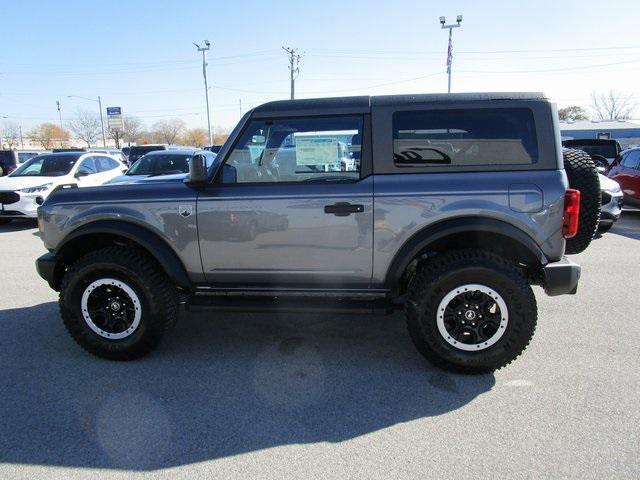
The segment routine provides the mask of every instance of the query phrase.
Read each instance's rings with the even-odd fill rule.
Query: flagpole
[[[453,56],[452,35],[452,29],[460,27],[462,19],[462,15],[458,15],[456,19],[457,24],[452,24],[446,25],[446,20],[444,16],[440,16],[441,29],[449,29],[449,36],[447,56],[447,63],[448,85],[448,94],[452,93],[451,92],[451,76]]]
[[[452,28],[449,28],[449,32],[448,55],[447,67],[448,77],[448,94],[452,93],[451,92],[451,81],[452,59],[452,54],[453,56],[452,47]]]

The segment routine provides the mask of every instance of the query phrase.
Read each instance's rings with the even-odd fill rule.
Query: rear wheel
[[[580,150],[568,149],[563,152],[565,170],[569,181],[569,186],[580,191],[580,206],[578,230],[577,234],[566,241],[565,253],[570,254],[580,253],[588,247],[594,236],[599,222],[601,203],[601,190],[597,171],[594,162],[588,154]]]
[[[161,340],[168,327],[175,323],[178,312],[177,293],[164,274],[147,254],[135,248],[119,247],[110,247],[90,253],[79,260],[65,273],[60,292],[59,304],[61,315],[67,329],[77,343],[89,352],[100,357],[115,360],[129,360],[141,357],[151,351]]]
[[[405,307],[410,335],[418,350],[429,360],[435,364],[449,370],[467,373],[486,373],[507,365],[524,351],[533,336],[537,319],[537,306],[532,290],[518,269],[507,261],[493,254],[477,250],[461,250],[442,254],[421,268],[409,287],[409,297]]]

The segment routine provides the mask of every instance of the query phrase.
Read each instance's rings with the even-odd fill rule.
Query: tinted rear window
[[[161,150],[166,150],[165,146],[135,146],[131,148],[129,156],[129,161],[132,163],[147,153],[154,151]]]
[[[393,116],[394,161],[396,166],[437,167],[451,167],[535,164],[538,160],[538,149],[533,112],[527,108],[484,108],[482,109],[454,109],[396,112]]]
[[[588,145],[582,145],[578,143],[572,143],[567,145],[571,148],[577,148],[584,151],[591,156],[596,155],[600,155],[606,158],[615,158],[617,155],[617,149],[615,143],[606,144],[594,145],[596,144]]]

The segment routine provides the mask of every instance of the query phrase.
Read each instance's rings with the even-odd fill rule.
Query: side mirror
[[[206,163],[206,159],[204,155],[194,155],[189,161],[189,175],[185,182],[196,186],[200,186],[206,184],[208,180],[208,175]]]
[[[85,171],[78,171],[75,175],[76,178],[85,177],[89,175],[89,173]]]

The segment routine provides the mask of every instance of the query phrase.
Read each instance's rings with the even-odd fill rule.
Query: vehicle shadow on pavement
[[[625,210],[618,222],[615,223],[611,229],[605,236],[608,234],[614,234],[623,236],[640,241],[640,211],[637,210],[633,211]]]
[[[4,225],[0,225],[0,234],[4,233],[21,231],[26,230],[37,228],[37,221],[34,219],[28,219],[24,220],[15,220],[8,224]]]
[[[194,463],[283,445],[316,442],[339,442],[411,420],[443,414],[462,407],[495,385],[494,375],[460,376],[446,373],[429,365],[415,350],[408,337],[402,315],[378,316],[241,314],[185,315],[156,352],[141,360],[123,363],[100,360],[82,351],[68,336],[58,315],[56,304],[52,302],[34,306],[0,311],[0,425],[0,463],[149,470]]]

